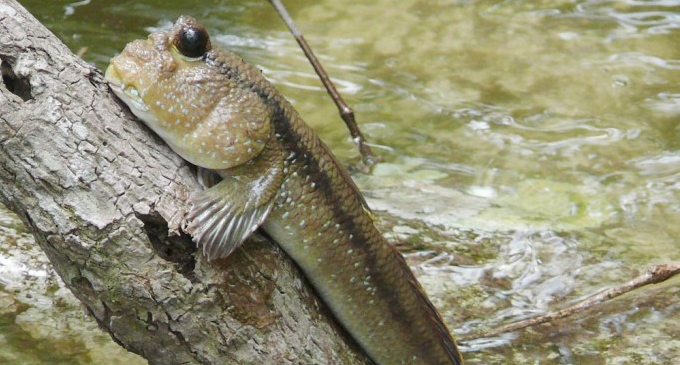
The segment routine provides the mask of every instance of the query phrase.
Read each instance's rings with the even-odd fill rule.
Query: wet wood
[[[0,63],[3,79],[0,85],[0,201],[17,214],[29,228],[66,285],[117,343],[147,359],[152,364],[370,364],[369,360],[353,346],[319,304],[293,263],[273,244],[263,237],[253,239],[228,259],[209,263],[196,252],[195,245],[180,231],[188,194],[198,188],[193,170],[136,120],[116,101],[104,83],[100,72],[76,56],[14,0],[0,0]]]

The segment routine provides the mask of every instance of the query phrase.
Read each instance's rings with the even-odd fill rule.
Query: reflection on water
[[[316,52],[355,110],[369,140],[378,146],[385,161],[370,175],[355,176],[387,235],[398,244],[453,330],[460,335],[558,309],[605,288],[628,280],[650,264],[680,259],[680,46],[680,1],[590,0],[513,1],[377,0],[369,2],[341,2],[325,0],[289,2],[291,10]],[[232,49],[260,66],[344,161],[355,162],[359,158],[330,101],[293,40],[265,1],[207,1],[198,6],[185,2],[148,0],[110,4],[100,1],[24,2],[73,49],[89,46],[86,58],[101,67],[132,38],[142,37],[152,28],[165,26],[180,13],[194,14],[208,26],[216,42]],[[464,343],[468,364],[671,364],[680,354],[680,306],[676,281],[628,295],[591,312],[553,325]],[[8,256],[0,256],[3,270],[12,267],[30,277],[18,258],[8,267]],[[0,338],[13,338],[14,332],[3,327]]]

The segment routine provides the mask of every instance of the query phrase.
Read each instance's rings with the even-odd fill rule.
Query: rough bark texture
[[[319,304],[294,265],[275,245],[264,238],[254,238],[228,259],[209,263],[197,253],[194,244],[178,229],[186,209],[185,200],[189,193],[198,188],[192,168],[183,162],[116,102],[103,81],[101,73],[72,54],[65,46],[14,0],[0,0],[0,61],[4,77],[0,87],[0,201],[17,213],[30,229],[65,283],[104,329],[122,346],[148,359],[151,364],[364,364],[370,363],[342,333]]]

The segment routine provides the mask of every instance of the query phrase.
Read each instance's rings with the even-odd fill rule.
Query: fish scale
[[[242,243],[259,226],[294,260],[338,321],[377,365],[421,364],[426,365],[460,365],[462,361],[453,338],[401,255],[376,228],[368,206],[347,172],[286,99],[253,67],[234,54],[210,45],[207,33],[195,19],[184,16],[177,20],[170,31],[152,33],[147,41],[135,41],[111,61],[106,77],[115,93],[148,125],[185,159],[222,177],[222,181],[192,196],[188,230],[210,260],[227,256]],[[197,50],[203,51],[202,57],[194,57]],[[192,52],[189,56],[180,53],[183,49]],[[206,44],[186,43],[197,40]]]

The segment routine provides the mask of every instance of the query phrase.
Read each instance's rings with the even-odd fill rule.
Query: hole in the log
[[[154,251],[164,260],[175,263],[177,268],[178,272],[193,282],[193,272],[195,265],[195,258],[194,254],[197,249],[190,236],[185,234],[178,236],[169,236],[167,222],[161,218],[151,215],[137,215],[138,218],[143,221],[145,231]]]
[[[18,96],[25,101],[32,99],[30,83],[28,79],[24,78],[20,78],[16,76],[8,59],[2,58],[0,56],[0,70],[2,75],[2,79],[3,83],[8,90]]]

